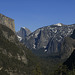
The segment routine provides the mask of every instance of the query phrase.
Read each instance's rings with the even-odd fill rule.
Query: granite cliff
[[[23,40],[22,39],[23,44],[24,42],[25,44],[28,48],[32,49],[33,52],[35,52],[35,54],[41,54],[39,53],[43,54],[47,54],[48,55],[49,54],[50,55],[54,54],[52,55],[57,54],[59,54],[61,50],[61,45],[64,40],[64,38],[70,36],[73,32],[73,31],[75,28],[75,24],[69,25],[65,25],[61,23],[57,23],[59,24],[56,24],[44,27],[38,29],[32,33]]]
[[[5,16],[5,15],[0,14],[0,24],[5,25],[13,31],[15,32],[15,27],[14,20],[10,18]]]

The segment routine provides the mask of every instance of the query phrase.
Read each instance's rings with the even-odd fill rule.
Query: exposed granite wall
[[[0,24],[5,25],[11,29],[11,30],[15,32],[15,27],[14,20],[10,18],[5,16],[5,15],[0,14]]]

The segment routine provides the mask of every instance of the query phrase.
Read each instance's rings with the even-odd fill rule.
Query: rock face
[[[22,39],[26,39],[24,38],[29,35],[31,32],[28,28],[24,27],[21,27],[20,31],[17,32],[17,35],[20,42]]]
[[[75,66],[75,30],[73,31],[73,34],[70,36],[70,38],[68,39],[69,43],[66,44],[69,45],[67,49],[69,51],[65,54],[70,53],[70,55],[67,60],[63,63],[63,65],[66,65],[68,67],[68,69],[72,70],[72,69],[75,69],[74,65]],[[69,48],[71,48],[69,49]],[[64,51],[65,51],[66,49]],[[71,49],[71,50],[70,50]]]
[[[28,46],[27,47],[35,51],[39,51],[41,49],[43,53],[54,54],[55,53],[59,53],[61,49],[61,45],[65,37],[70,36],[73,32],[74,28],[75,30],[75,25],[74,24],[72,25],[65,25],[61,23],[57,23],[59,24],[50,25],[50,26],[43,27],[39,29],[38,29],[25,38],[22,42],[26,43],[24,44]]]
[[[63,42],[61,46],[61,50],[60,55],[61,53],[61,58],[64,59],[69,58],[69,57],[74,50],[75,48],[75,30],[74,30],[72,35],[70,37],[66,37]]]
[[[15,32],[15,27],[14,20],[1,14],[0,15],[0,24],[5,25],[13,31]]]

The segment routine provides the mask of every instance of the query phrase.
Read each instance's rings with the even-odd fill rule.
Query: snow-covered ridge
[[[58,23],[56,24],[53,25],[61,26],[64,24],[61,23]]]

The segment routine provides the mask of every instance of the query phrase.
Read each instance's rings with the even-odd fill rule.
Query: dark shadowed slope
[[[37,59],[37,57],[32,54],[32,52],[27,49],[23,44],[19,43],[19,42],[16,35],[15,35],[13,31],[10,30],[12,29],[10,29],[5,26],[0,24],[0,75],[34,75],[34,73],[39,73],[36,71],[36,67],[37,69],[41,67],[37,67],[37,64],[39,66],[37,62],[38,62]],[[40,73],[39,75],[41,74],[41,70],[41,69],[38,70]]]

